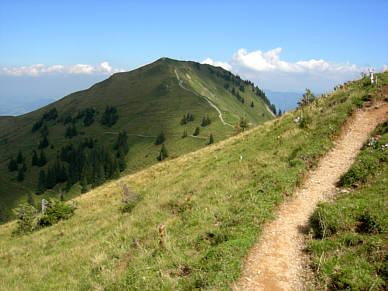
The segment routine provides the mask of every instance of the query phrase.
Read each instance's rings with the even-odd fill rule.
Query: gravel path
[[[338,138],[333,149],[321,160],[317,169],[312,171],[301,189],[297,190],[293,197],[281,205],[276,214],[276,219],[264,226],[259,242],[251,249],[245,260],[242,275],[233,287],[234,290],[306,290],[303,267],[305,260],[303,249],[305,248],[303,230],[307,228],[309,218],[315,209],[318,202],[327,200],[334,195],[336,189],[335,185],[341,175],[346,172],[353,162],[364,142],[375,128],[377,124],[388,120],[388,103],[372,107],[356,112],[347,125],[342,136]]]
[[[224,121],[222,114],[219,108],[209,99],[205,96],[203,96],[194,91],[187,88],[183,86],[183,81],[180,79],[176,69],[174,70],[178,81],[179,86],[183,89],[192,93],[204,99],[218,112],[219,116],[220,119],[224,126],[225,125],[233,127],[234,126]],[[206,87],[205,89],[211,94],[212,94]]]

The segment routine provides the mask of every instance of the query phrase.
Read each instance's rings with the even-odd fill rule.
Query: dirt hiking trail
[[[224,121],[221,110],[209,99],[205,96],[203,96],[194,91],[191,90],[183,86],[183,82],[180,78],[178,74],[176,69],[173,71],[175,72],[178,83],[181,88],[194,94],[197,96],[202,98],[209,103],[209,105],[215,109],[218,113],[219,114],[219,118],[223,125],[225,125],[233,127],[234,126]],[[208,92],[212,96],[214,96],[208,89],[202,86],[202,84],[200,84],[202,88]]]
[[[317,205],[318,201],[326,201],[332,197],[336,190],[336,183],[341,175],[346,172],[353,162],[364,142],[375,128],[377,124],[388,120],[388,104],[384,103],[356,111],[344,127],[343,133],[336,141],[334,147],[320,162],[318,167],[310,172],[304,184],[289,201],[285,201],[276,212],[276,219],[264,226],[258,243],[251,249],[244,262],[243,273],[239,280],[231,287],[235,290],[305,290],[303,271],[303,265],[306,260],[302,250],[305,248],[303,231],[307,228],[309,219]]]

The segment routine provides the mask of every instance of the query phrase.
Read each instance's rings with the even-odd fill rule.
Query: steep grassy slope
[[[244,115],[253,126],[273,118],[260,97],[254,94],[257,90],[252,83],[244,81],[221,68],[190,62],[184,62],[163,58],[162,59],[133,71],[115,74],[106,80],[96,84],[89,89],[71,94],[39,110],[17,117],[4,117],[0,119],[0,219],[6,220],[10,216],[10,211],[19,201],[27,199],[28,193],[36,201],[41,198],[35,195],[40,168],[31,166],[32,151],[37,150],[41,137],[40,129],[33,133],[31,128],[45,113],[55,108],[58,112],[58,118],[45,122],[48,128],[48,139],[51,145],[44,151],[50,162],[41,169],[47,170],[54,162],[59,150],[69,143],[77,144],[86,137],[97,138],[99,143],[111,148],[117,136],[118,132],[124,130],[128,133],[129,152],[126,158],[128,166],[125,173],[132,173],[155,163],[161,147],[154,145],[155,138],[162,130],[166,137],[166,145],[170,159],[206,146],[211,132],[217,142],[233,134],[233,127],[224,124],[220,121],[219,114],[201,95],[208,97],[222,112],[223,117],[233,125]],[[65,125],[62,121],[70,116],[74,120],[79,111],[91,107],[96,111],[93,124],[84,126],[82,119],[75,120],[75,126],[80,134],[70,139],[65,137],[66,130],[71,123]],[[17,182],[17,172],[9,172],[6,168],[11,157],[15,157],[20,149],[26,158],[27,171],[24,182]],[[99,122],[107,105],[117,108],[119,119],[112,127],[102,126]],[[67,193],[62,189],[64,185],[58,185],[52,190],[46,192],[44,197],[57,195],[62,192],[67,200],[80,193],[81,187],[77,184]],[[194,116],[195,120],[184,125],[180,125],[181,117],[188,112]],[[245,100],[244,104],[230,93],[233,87]],[[200,126],[202,118],[207,116],[211,119],[211,124],[205,127]],[[194,86],[200,84],[209,88],[205,93]],[[192,137],[194,130],[198,125],[201,129],[199,136]],[[179,85],[176,73],[186,87],[191,90],[186,90]],[[183,130],[187,130],[188,138],[181,139]],[[190,78],[196,82],[191,85]],[[254,107],[250,106],[254,101]]]
[[[351,290],[386,290],[388,286],[387,244],[388,226],[388,146],[388,121],[378,127],[348,172],[342,176],[340,182],[343,187],[355,187],[347,190],[342,189],[333,203],[321,203],[311,218],[311,223],[314,236],[308,243],[308,248],[312,257],[312,265],[317,275],[318,286],[323,290],[329,289],[340,290],[346,289]],[[372,138],[381,135],[377,140]]]
[[[291,112],[276,121],[272,121],[242,134],[173,160],[160,163],[137,173],[106,184],[78,198],[79,207],[74,217],[59,224],[25,236],[15,237],[10,234],[16,226],[14,221],[0,226],[0,289],[29,290],[87,290],[92,289],[121,290],[188,290],[196,288],[211,289],[227,289],[230,283],[238,278],[243,257],[256,240],[263,223],[271,218],[273,210],[287,196],[292,195],[295,186],[300,185],[304,175],[333,144],[333,138],[339,134],[342,125],[357,106],[361,106],[369,94],[376,95],[379,88],[370,86],[365,79],[350,84],[330,95],[317,100],[303,111],[304,123],[293,123],[294,118],[301,115],[301,111]],[[120,210],[123,182],[133,191],[142,194],[142,199],[130,213],[122,214]],[[379,75],[380,83],[388,83],[388,73]],[[161,225],[165,226],[165,235],[161,237],[158,230]]]

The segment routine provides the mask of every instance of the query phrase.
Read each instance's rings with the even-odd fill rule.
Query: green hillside
[[[119,132],[126,131],[129,152],[125,155],[126,168],[119,168],[125,174],[132,173],[156,163],[162,145],[155,145],[156,136],[162,132],[166,135],[164,143],[170,159],[206,146],[212,133],[215,141],[220,141],[234,134],[233,127],[244,116],[252,127],[274,118],[271,110],[275,111],[261,90],[248,81],[244,81],[222,68],[191,62],[186,62],[163,58],[153,63],[129,72],[118,73],[86,90],[71,94],[43,108],[21,116],[0,118],[0,221],[9,219],[11,214],[10,209],[15,207],[18,202],[28,200],[32,203],[36,203],[43,197],[61,196],[67,200],[80,194],[82,188],[89,189],[98,184],[93,177],[87,179],[86,186],[80,186],[81,178],[68,184],[61,179],[52,185],[47,186],[44,194],[36,195],[41,169],[45,172],[46,179],[59,156],[58,161],[65,169],[65,176],[71,176],[70,164],[62,159],[62,148],[72,143],[75,148],[87,138],[93,137],[94,147],[101,148],[101,152],[109,154],[113,165],[120,150],[113,151]],[[39,146],[46,136],[49,143],[43,150],[48,162],[43,166],[32,166],[32,157],[34,149],[39,157],[41,152]],[[10,173],[8,169],[11,158],[16,159],[18,151],[22,152],[26,170],[19,174],[20,168],[24,167],[22,162],[17,165],[18,169]],[[107,172],[105,160],[103,177],[99,183],[111,178],[113,174]],[[181,124],[182,117],[189,113],[195,120]],[[93,155],[93,149],[85,148],[84,152],[87,157]],[[212,122],[206,126],[200,126],[204,118]],[[104,113],[109,105],[114,112],[110,115]],[[199,135],[192,136],[197,126],[200,130]],[[108,123],[100,124],[104,116]],[[188,137],[181,138],[185,130]],[[116,113],[118,117],[117,121],[113,117]],[[102,175],[93,173],[89,176]]]
[[[12,235],[17,226],[15,220],[0,226],[0,289],[9,290],[161,290],[190,290],[194,289],[225,290],[240,276],[243,257],[257,240],[263,223],[271,219],[274,209],[301,184],[306,173],[317,165],[318,161],[333,145],[333,141],[341,132],[341,127],[356,109],[372,98],[379,98],[379,87],[373,86],[365,79],[348,83],[331,94],[319,98],[307,106],[238,135],[169,161],[164,161],[138,172],[104,184],[75,199],[79,203],[74,216],[55,225],[24,235]],[[137,193],[132,212],[121,213],[123,185],[127,185],[131,192]],[[388,73],[378,74],[379,86],[388,83]],[[294,120],[303,115],[301,122],[295,124]],[[191,76],[192,83],[197,80]],[[210,85],[203,83],[209,89]]]

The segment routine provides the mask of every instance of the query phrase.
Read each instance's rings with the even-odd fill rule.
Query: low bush
[[[61,220],[65,220],[70,218],[73,215],[77,205],[69,205],[55,198],[51,198],[47,200],[42,200],[42,212],[40,215],[37,209],[33,206],[29,204],[25,203],[19,205],[14,211],[14,212],[18,219],[17,224],[17,228],[14,232],[14,234],[22,234],[32,232],[40,229],[40,228],[49,226],[57,223]]]

